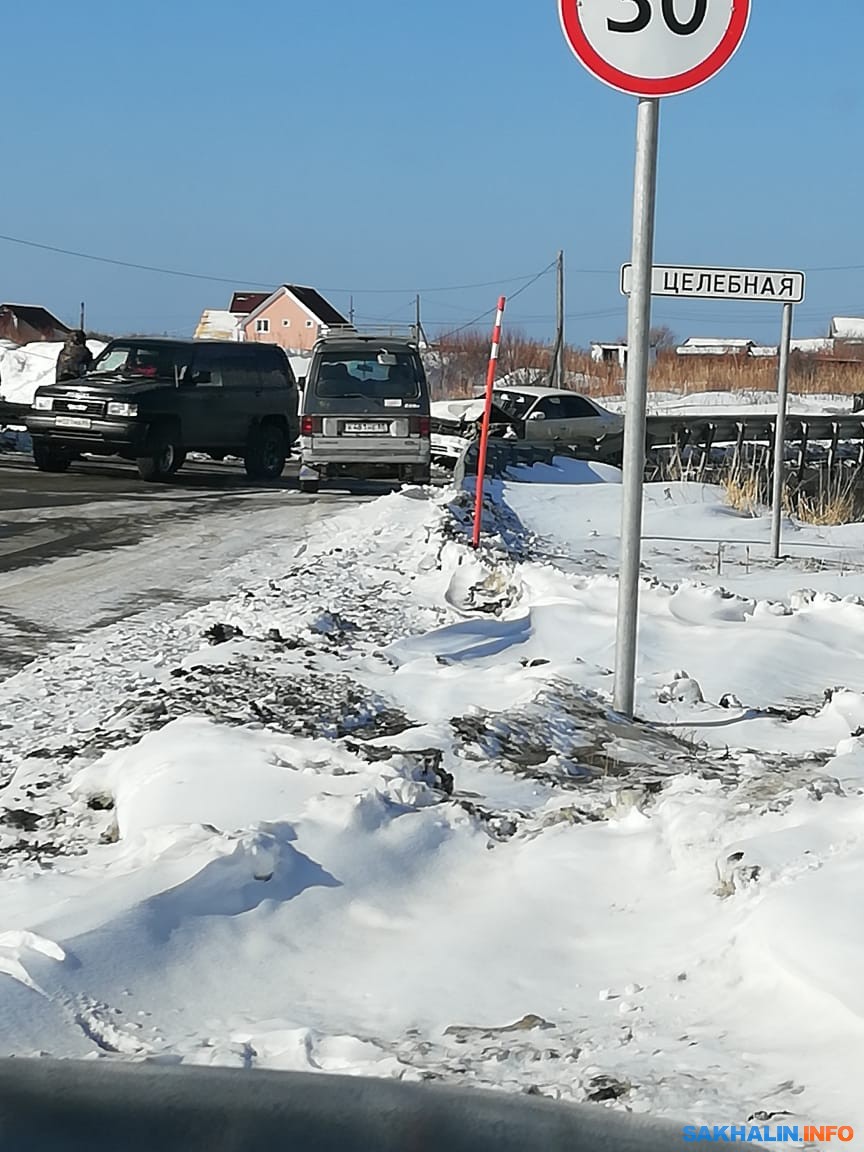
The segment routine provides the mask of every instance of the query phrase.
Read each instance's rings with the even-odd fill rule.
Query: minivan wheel
[[[160,437],[156,442],[150,455],[138,457],[136,461],[140,479],[149,482],[165,481],[171,476],[182,466],[185,456],[175,445],[168,440]]]
[[[277,479],[283,474],[288,452],[286,437],[282,429],[276,424],[265,423],[257,426],[251,431],[244,456],[244,465],[248,478],[258,480],[270,480]]]
[[[33,441],[33,452],[34,462],[38,470],[53,473],[62,473],[66,472],[71,462],[71,456],[47,444],[37,441]]]

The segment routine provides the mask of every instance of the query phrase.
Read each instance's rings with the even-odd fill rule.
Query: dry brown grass
[[[814,494],[803,493],[787,494],[785,502],[786,510],[802,522],[817,526],[836,526],[850,523],[858,520],[857,509],[858,504],[851,481],[841,476],[835,476]]]
[[[816,526],[835,526],[855,522],[859,517],[859,500],[856,495],[854,476],[835,473],[821,479],[815,491],[795,491],[787,489],[784,495],[784,512],[804,523]],[[755,468],[732,468],[721,481],[728,504],[737,511],[749,516],[755,516],[764,511],[770,499],[769,490],[770,478],[766,473]]]
[[[727,501],[731,507],[740,512],[749,516],[756,516],[761,506],[762,489],[759,474],[754,470],[733,469],[722,481]]]
[[[721,357],[681,357],[671,350],[660,354],[650,370],[649,387],[651,391],[687,395],[716,391],[765,393],[777,391],[777,358]],[[442,369],[432,378],[436,397],[471,396],[484,385],[489,353],[489,336],[474,330],[440,339],[438,346],[444,361]],[[864,361],[845,360],[825,354],[809,355],[793,353],[790,363],[790,392],[800,394],[847,395],[864,391]],[[568,347],[565,354],[565,370],[577,378],[572,386],[585,393],[599,398],[622,394],[624,373],[618,366],[595,364],[586,350]],[[529,338],[517,329],[505,330],[499,365],[499,377],[520,368],[549,370],[552,362],[553,345]]]

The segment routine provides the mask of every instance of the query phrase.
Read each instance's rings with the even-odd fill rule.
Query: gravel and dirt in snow
[[[470,1083],[716,1124],[762,1116],[855,1123],[863,1022],[856,912],[864,860],[864,648],[850,640],[864,629],[864,583],[853,571],[812,576],[799,560],[735,577],[734,591],[703,570],[700,540],[721,525],[733,538],[768,532],[765,522],[733,517],[715,490],[686,485],[649,488],[647,522],[674,539],[646,550],[638,722],[616,717],[610,705],[619,486],[493,485],[482,550],[467,548],[468,495],[409,489],[310,526],[302,544],[279,539],[291,510],[273,510],[268,536],[239,521],[247,553],[188,590],[198,601],[166,613],[131,613],[43,654],[0,685],[0,1052],[335,1071]],[[856,526],[837,547],[860,547],[864,535]]]

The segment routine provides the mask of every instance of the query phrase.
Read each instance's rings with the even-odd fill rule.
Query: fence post
[[[483,491],[494,384],[500,347],[503,318],[507,298],[503,296],[499,298],[487,374],[485,403],[478,454],[473,540],[473,546],[476,550],[479,547],[482,523],[482,505]]]

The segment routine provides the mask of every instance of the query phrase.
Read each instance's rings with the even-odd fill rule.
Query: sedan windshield
[[[537,397],[507,390],[496,390],[493,394],[494,403],[508,416],[514,419],[524,419],[529,409],[535,401]]]
[[[356,351],[323,352],[318,365],[315,389],[317,396],[324,398],[343,398],[354,397],[378,399],[411,399],[419,396],[419,372],[415,357],[410,353],[390,352]]]
[[[172,381],[183,375],[189,361],[189,350],[181,345],[166,345],[142,344],[131,342],[114,342],[107,347],[96,361],[92,371],[96,374],[119,374],[124,376],[162,379]]]

